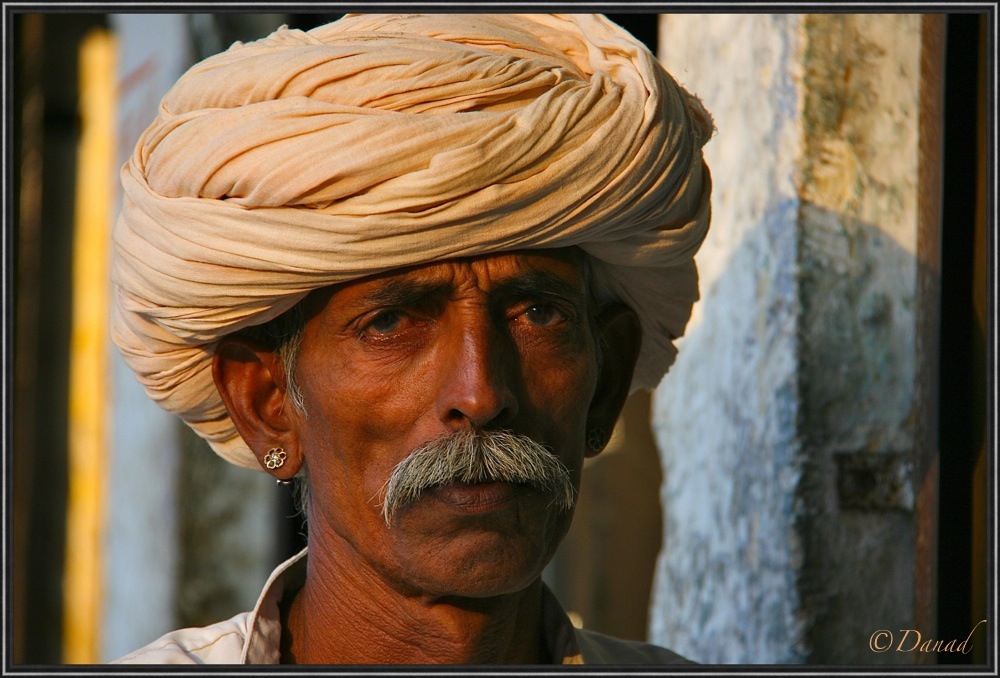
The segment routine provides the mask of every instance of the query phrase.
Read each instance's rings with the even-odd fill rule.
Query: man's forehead
[[[495,287],[516,279],[522,279],[539,281],[558,279],[582,292],[584,285],[585,254],[577,248],[561,248],[557,249],[520,251],[457,258],[391,270],[330,288],[328,293],[339,298],[379,296],[383,291],[406,286],[450,286],[473,283],[487,293]]]
[[[400,269],[396,269],[358,281],[362,283],[377,283],[387,280],[413,280],[445,278],[454,275],[469,274],[481,279],[484,284],[488,285],[501,279],[539,270],[552,272],[572,279],[580,277],[580,270],[584,255],[577,248],[560,248],[562,249],[519,251],[456,258]]]

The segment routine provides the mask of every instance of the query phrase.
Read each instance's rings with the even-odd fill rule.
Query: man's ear
[[[641,344],[641,324],[635,312],[628,306],[616,303],[603,308],[596,319],[597,339],[600,343],[598,383],[588,412],[587,427],[587,442],[586,457],[594,456],[603,450],[608,441],[627,398]]]
[[[238,337],[225,337],[218,343],[213,360],[213,379],[233,422],[244,441],[248,444],[263,469],[279,480],[289,479],[298,472],[302,464],[302,455],[298,448],[294,417],[294,406],[286,396],[286,387],[282,362],[274,352],[263,348],[251,340]],[[275,448],[281,448],[285,453],[282,463],[269,470],[264,458]]]

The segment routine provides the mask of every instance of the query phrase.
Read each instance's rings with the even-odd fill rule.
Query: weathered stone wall
[[[718,133],[705,149],[715,182],[713,227],[699,256],[703,297],[682,344],[678,362],[656,393],[653,418],[664,469],[664,531],[651,614],[651,639],[702,662],[783,663],[787,662],[858,663],[913,662],[913,655],[871,652],[868,639],[876,629],[901,629],[913,623],[915,541],[913,462],[919,452],[919,413],[924,405],[918,370],[919,284],[917,258],[922,17],[914,15],[669,15],[661,19],[661,56],[668,69],[700,96],[715,117]]]
[[[712,228],[699,256],[702,298],[680,348],[679,359],[656,393],[652,417],[663,464],[664,531],[651,614],[651,639],[700,662],[796,662],[806,658],[796,580],[802,548],[795,527],[794,492],[800,477],[800,444],[795,431],[799,411],[796,324],[799,313],[796,283],[798,198],[794,181],[799,135],[798,84],[792,67],[801,49],[801,18],[788,16],[670,15],[662,21],[661,55],[670,71],[701,98],[713,114],[718,132],[705,148],[714,181]]]
[[[915,537],[913,475],[919,404],[916,397],[917,265],[917,215],[921,18],[917,15],[830,15],[809,17],[804,23],[808,48],[804,56],[800,233],[801,352],[802,416],[800,432],[806,471],[799,491],[806,556],[800,576],[809,628],[810,661],[827,663],[862,662],[913,662],[914,655],[871,652],[868,641],[875,630],[913,628]]]

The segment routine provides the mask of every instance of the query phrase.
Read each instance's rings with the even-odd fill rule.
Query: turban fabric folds
[[[312,290],[405,266],[513,250],[579,246],[616,294],[639,314],[644,337],[632,389],[655,386],[675,357],[674,339],[682,334],[698,291],[693,256],[708,230],[711,180],[700,149],[712,132],[712,121],[699,102],[672,79],[643,45],[601,16],[450,15],[353,15],[307,32],[282,28],[265,39],[233,47],[192,67],[163,98],[159,112],[121,171],[125,201],[114,234],[112,336],[151,398],[186,421],[229,462],[260,468],[236,431],[211,379],[214,344],[226,334],[276,318]]]

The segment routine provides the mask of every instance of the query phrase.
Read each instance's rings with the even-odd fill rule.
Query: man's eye
[[[377,334],[389,334],[398,329],[404,318],[404,312],[396,310],[390,310],[378,313],[369,323],[367,329]]]
[[[533,325],[541,327],[549,327],[554,326],[562,322],[567,318],[554,304],[544,303],[542,304],[536,304],[527,309],[523,315],[527,322]]]

